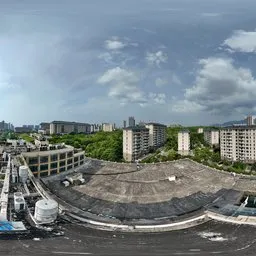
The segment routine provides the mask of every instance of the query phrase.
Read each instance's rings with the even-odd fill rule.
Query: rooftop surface
[[[114,163],[97,160],[87,159],[85,164],[76,170],[82,173],[86,183],[79,185],[72,185],[66,188],[60,181],[64,180],[66,173],[45,178],[44,182],[50,189],[53,193],[57,195],[65,201],[82,210],[100,216],[110,216],[121,220],[126,219],[154,219],[175,217],[182,216],[201,210],[214,202],[218,201],[220,208],[228,203],[233,204],[237,204],[243,195],[243,191],[256,191],[256,184],[255,180],[245,179],[235,177],[229,173],[216,171],[209,168],[186,159],[168,163],[148,164],[141,165],[138,171],[135,164]],[[173,176],[177,177],[175,181],[170,181]]]

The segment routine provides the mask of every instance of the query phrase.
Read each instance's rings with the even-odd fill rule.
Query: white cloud
[[[122,42],[117,39],[113,39],[111,40],[106,40],[105,43],[105,48],[108,50],[118,50],[123,49],[126,45],[126,44]]]
[[[173,99],[175,104],[171,106],[173,107],[171,108],[173,112],[184,113],[196,113],[203,110],[204,109],[203,106],[200,105],[195,102],[192,102],[185,99],[186,100],[175,100],[175,98]]]
[[[160,88],[161,87],[162,87],[168,83],[169,82],[165,79],[160,78],[156,78],[155,83],[156,86]]]
[[[105,72],[98,80],[98,81],[100,84],[104,84],[113,82],[122,83],[133,84],[139,81],[139,80],[137,76],[134,72],[118,67],[115,67],[117,68],[110,69]]]
[[[98,83],[103,84],[108,84],[110,85],[109,96],[121,100],[122,103],[144,103],[147,101],[144,94],[138,87],[139,78],[138,77],[134,72],[123,69],[119,67],[115,67],[117,68],[110,69],[105,72],[98,80]]]
[[[183,112],[191,110],[196,111],[204,110],[212,113],[216,113],[226,115],[244,112],[244,114],[251,109],[256,107],[256,100],[255,102],[256,94],[256,81],[249,69],[235,67],[233,62],[231,59],[215,58],[201,59],[199,63],[201,67],[198,71],[195,81],[194,86],[185,90],[184,100],[176,101],[172,109],[177,112]]]
[[[166,95],[163,93],[151,93],[153,92],[149,93],[149,99],[151,99],[152,100],[154,104],[160,104],[162,105],[166,103]]]
[[[104,42],[104,46],[107,50],[112,51],[119,51],[126,47],[130,46],[134,47],[138,47],[139,44],[135,42],[130,42],[132,41],[128,38],[126,38],[126,37],[121,40],[119,37],[112,37],[112,38],[107,40]]]
[[[163,93],[149,93],[147,96],[146,93],[140,89],[138,85],[140,80],[138,76],[135,72],[131,71],[118,67],[108,70],[98,79],[97,83],[104,85],[108,84],[110,86],[108,94],[109,97],[120,100],[120,104],[123,105],[131,103],[138,103],[142,107],[148,106],[148,104],[165,104],[166,95]]]
[[[249,53],[256,53],[256,31],[246,32],[248,31],[240,30],[236,30],[238,31],[234,31],[233,35],[229,38],[224,41],[223,45],[227,46],[230,48],[229,50],[233,51]]]
[[[107,52],[100,54],[98,57],[99,59],[103,59],[106,63],[112,63],[113,61],[113,56],[108,52]]]
[[[146,55],[146,61],[147,61],[149,65],[155,65],[159,67],[160,67],[161,62],[162,63],[166,63],[168,59],[167,53],[166,55],[163,51],[159,50],[161,51],[158,51],[154,53],[152,53],[148,52]]]

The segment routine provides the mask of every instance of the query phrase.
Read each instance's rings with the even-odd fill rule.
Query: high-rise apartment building
[[[123,128],[126,128],[126,120],[124,120],[123,123]]]
[[[178,133],[178,153],[182,155],[189,155],[190,151],[190,134],[189,130],[183,130],[179,132]]]
[[[135,118],[133,117],[129,117],[129,122],[128,120],[129,127],[134,127],[135,125]]]
[[[63,121],[54,121],[50,123],[50,134],[60,134],[79,133],[90,133],[91,131],[91,125],[86,123],[69,122]]]
[[[246,119],[247,125],[247,126],[251,126],[256,124],[256,117],[251,115],[249,117],[248,115]]]
[[[217,130],[207,130],[205,131],[204,132],[204,138],[205,142],[212,146],[215,145],[219,145],[219,131]]]
[[[133,126],[135,127],[130,127],[123,129],[123,157],[125,161],[132,162],[138,159],[142,156],[148,153],[149,149],[149,129],[139,126]]]
[[[1,121],[0,124],[0,131],[12,130],[13,131],[14,130],[14,126],[10,123],[6,123],[5,121]]]
[[[225,159],[231,161],[239,161],[248,163],[252,163],[256,161],[256,126],[231,126],[233,127],[228,127],[220,129],[220,145],[221,159]]]
[[[152,148],[157,148],[163,146],[166,141],[166,126],[162,124],[156,123],[148,123],[144,126],[149,129],[149,146]]]

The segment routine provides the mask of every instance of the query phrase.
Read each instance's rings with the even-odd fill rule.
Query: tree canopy
[[[122,144],[123,140],[122,139],[122,130],[118,130],[113,132],[100,132],[93,134],[70,134],[61,136],[57,134],[50,139],[50,143],[54,144],[57,143],[64,143],[68,145],[74,146],[76,148],[82,148],[85,152],[86,156],[100,159],[110,161],[116,161],[118,162],[123,161]]]

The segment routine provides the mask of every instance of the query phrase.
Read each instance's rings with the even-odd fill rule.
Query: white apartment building
[[[111,132],[115,130],[115,124],[107,123],[103,123],[102,126],[102,130],[105,132]]]
[[[251,126],[256,124],[256,117],[254,116],[247,116],[246,120],[247,124],[247,126]]]
[[[134,126],[135,127],[130,127],[123,129],[123,158],[128,162],[133,162],[138,159],[142,156],[148,153],[149,149],[149,129],[148,129],[144,127]]]
[[[239,161],[247,163],[252,163],[256,161],[256,126],[239,126],[241,127],[235,126],[237,127],[227,127],[220,130],[220,145],[221,159],[225,159],[231,161]]]
[[[217,130],[207,130],[205,131],[204,132],[204,137],[205,143],[206,141],[209,145],[213,146],[214,145],[219,145],[219,131]]]
[[[101,125],[97,124],[92,124],[90,130],[91,133],[95,133],[100,131],[101,129]]]
[[[149,147],[153,148],[157,148],[163,146],[166,141],[166,126],[162,124],[156,123],[149,123],[144,126],[149,129]]]
[[[200,128],[197,129],[197,133],[200,134],[204,133],[204,129],[200,127]]]
[[[190,132],[187,130],[183,130],[178,133],[178,153],[182,155],[189,155],[190,151]]]
[[[52,145],[50,149],[46,147],[43,151],[39,150],[27,152],[23,152],[22,155],[28,166],[33,173],[35,177],[43,177],[63,172],[79,166],[84,163],[84,151],[79,151],[75,150],[72,146],[60,145]]]
[[[50,134],[68,134],[73,132],[74,133],[90,133],[91,131],[91,125],[86,123],[69,122],[63,121],[54,121],[50,123]]]

